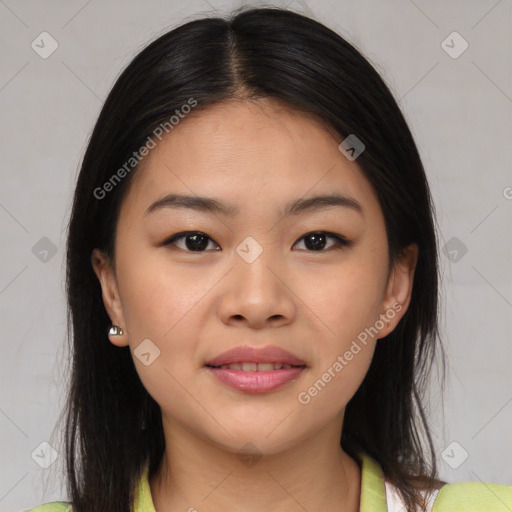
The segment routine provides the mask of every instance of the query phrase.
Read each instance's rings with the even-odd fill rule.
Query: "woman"
[[[199,19],[166,33],[143,50],[121,74],[107,99],[89,141],[76,188],[68,238],[67,289],[73,340],[73,369],[66,413],[65,445],[70,499],[74,511],[264,511],[321,510],[326,511],[461,510],[468,499],[475,510],[499,511],[512,502],[512,488],[501,485],[470,483],[448,485],[438,480],[433,447],[421,400],[435,353],[443,353],[438,338],[438,270],[434,212],[427,180],[413,138],[393,97],[375,70],[352,45],[318,22],[284,9],[250,9],[234,13],[230,19]],[[35,511],[69,510],[66,502],[36,506]]]

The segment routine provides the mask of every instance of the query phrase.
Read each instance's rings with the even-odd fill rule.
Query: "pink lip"
[[[205,365],[211,373],[223,383],[235,389],[250,393],[262,393],[274,390],[298,377],[306,366],[305,362],[292,354],[277,346],[269,346],[261,348],[246,346],[240,346],[227,351],[208,361]],[[290,365],[295,367],[268,371],[259,371],[249,372],[239,370],[215,368],[214,367],[244,362],[261,363],[280,363]]]
[[[252,372],[208,367],[208,370],[218,379],[225,384],[237,390],[252,393],[263,393],[271,391],[295,379],[305,369],[304,365],[291,368],[260,372],[258,371]]]
[[[256,348],[248,346],[240,346],[229,350],[206,362],[206,366],[219,366],[227,364],[247,362],[262,363],[281,363],[296,366],[306,366],[305,362],[292,354],[281,348],[276,346],[269,346],[261,348]],[[262,374],[271,372],[254,372]],[[274,370],[272,373],[278,371],[282,370]]]

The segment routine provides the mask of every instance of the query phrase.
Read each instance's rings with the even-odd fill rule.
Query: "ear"
[[[409,307],[413,288],[413,283],[415,270],[418,258],[419,250],[417,244],[413,243],[405,248],[402,254],[395,263],[390,273],[382,306],[383,310],[380,317],[386,324],[383,329],[380,330],[378,339],[383,338],[392,332]]]
[[[99,249],[93,249],[91,256],[91,263],[94,271],[101,285],[103,302],[106,310],[111,320],[112,324],[119,326],[123,329],[123,334],[114,336],[109,335],[110,342],[117,346],[128,346],[128,338],[126,330],[123,309],[119,294],[114,270],[110,261]]]

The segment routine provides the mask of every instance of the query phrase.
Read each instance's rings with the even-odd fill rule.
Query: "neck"
[[[357,462],[342,450],[339,443],[341,428],[341,423],[330,425],[301,443],[270,454],[261,454],[255,450],[253,454],[244,455],[230,451],[196,436],[190,431],[173,422],[163,419],[166,442],[166,449],[159,469],[149,482],[155,509],[159,512],[190,511],[213,512],[229,510],[242,510],[246,512],[284,512],[310,510],[321,510],[325,512],[358,512],[361,487],[361,473]]]

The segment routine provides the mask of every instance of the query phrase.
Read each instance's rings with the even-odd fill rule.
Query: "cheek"
[[[172,267],[166,259],[164,251],[138,249],[130,254],[127,250],[124,257],[120,257],[118,263],[119,291],[122,299],[123,309],[128,330],[134,335],[147,337],[151,335],[160,340],[170,336],[174,329],[185,320],[187,315],[194,309],[204,293],[203,286],[190,272],[178,267]]]
[[[359,347],[352,346],[347,352],[351,354],[349,361],[346,357],[346,353],[342,353],[333,358],[324,366],[312,375],[311,379],[297,395],[297,401],[303,409],[304,418],[309,417],[312,422],[326,422],[343,411],[360,386],[366,375],[371,362],[376,342],[370,342],[365,345],[358,343]]]
[[[297,397],[300,403],[326,418],[339,412],[348,402],[356,392],[364,378],[371,363],[377,341],[375,325],[379,317],[383,292],[385,288],[387,263],[385,255],[367,249],[355,252],[336,267],[321,275],[315,275],[303,290],[303,295],[309,298],[303,301],[308,304],[313,312],[319,335],[312,344],[314,353],[310,377],[301,390],[302,394]]]
[[[137,258],[120,257],[118,265],[119,289],[122,301],[125,322],[129,338],[129,343],[136,368],[143,382],[150,393],[159,386],[172,387],[174,382],[170,374],[183,381],[186,369],[191,367],[198,356],[198,347],[201,337],[201,327],[205,320],[201,316],[201,303],[207,290],[215,284],[215,276],[199,280],[192,270],[171,268],[164,258],[152,251],[137,251]],[[150,361],[156,355],[154,362],[146,366],[138,355],[145,345],[150,353]]]
[[[383,264],[377,265],[370,259],[361,254],[355,254],[351,258],[338,265],[315,274],[306,280],[297,280],[296,283],[302,283],[298,293],[307,308],[314,313],[313,317],[317,327],[325,342],[317,344],[318,350],[322,351],[323,355],[332,355],[333,351],[344,351],[344,347],[359,335],[364,330],[374,325],[379,316],[385,283],[385,269]]]
[[[119,282],[125,321],[129,338],[129,345],[136,370],[144,387],[162,408],[175,412],[183,409],[190,399],[183,388],[183,383],[188,382],[190,369],[197,356],[201,322],[197,307],[205,290],[198,285],[194,286],[194,278],[186,273],[173,271],[151,258],[145,259],[140,252],[136,262],[120,258],[118,268]]]
[[[356,266],[345,272],[341,271],[332,276],[328,283],[321,288],[322,292],[309,296],[315,313],[314,317],[322,319],[318,323],[318,335],[312,343],[314,353],[310,375],[297,398],[304,407],[309,408],[308,413],[317,414],[325,421],[345,407],[359,387],[365,376],[371,363],[377,341],[374,327],[379,314],[380,298],[382,283],[379,273],[367,267],[361,268]]]

